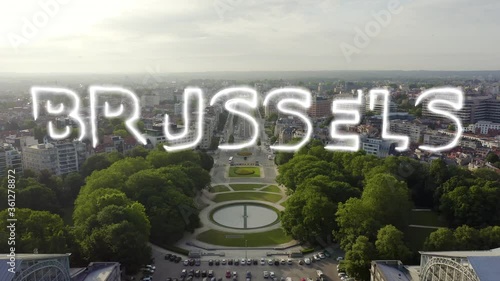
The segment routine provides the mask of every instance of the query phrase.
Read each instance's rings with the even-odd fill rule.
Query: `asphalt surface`
[[[251,280],[265,280],[272,281],[272,279],[263,277],[263,271],[274,272],[277,279],[289,277],[294,281],[299,281],[303,278],[311,278],[316,281],[316,270],[321,270],[326,277],[325,280],[340,281],[336,268],[338,262],[333,258],[328,258],[314,262],[309,265],[298,265],[299,259],[293,259],[293,265],[260,265],[260,259],[261,257],[257,257],[247,256],[259,260],[259,265],[217,265],[208,266],[208,259],[221,260],[225,257],[203,257],[200,266],[184,266],[182,262],[176,263],[164,260],[164,254],[153,249],[153,255],[155,258],[155,263],[156,269],[153,275],[153,280],[156,281],[160,280],[164,281],[168,278],[176,278],[180,280],[181,271],[185,268],[188,272],[190,269],[197,270],[213,270],[215,279],[222,278],[222,280],[233,280],[225,277],[226,270],[236,271],[238,275],[237,280],[241,280],[245,281],[246,272],[250,271],[252,276]],[[264,257],[266,260],[270,258],[280,259],[282,258],[287,259],[287,256]],[[203,277],[194,277],[192,281],[202,281]],[[244,257],[244,252],[240,259]]]

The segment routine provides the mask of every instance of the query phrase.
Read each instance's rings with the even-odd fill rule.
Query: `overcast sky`
[[[59,10],[49,16],[45,26],[41,26],[44,10],[36,0],[0,0],[0,72],[57,72],[61,73],[88,72],[104,73],[130,72],[139,73],[151,70],[162,72],[312,70],[500,70],[500,0],[399,0],[402,8],[398,14],[392,14],[389,24],[381,27],[380,31],[365,47],[354,44],[355,28],[364,29],[374,18],[372,13],[388,9],[389,0],[92,0],[65,0],[68,4],[59,4]],[[340,48],[342,43],[357,47],[359,52],[351,55],[348,61]],[[32,34],[22,34],[27,24],[23,19],[38,23],[39,29]]]

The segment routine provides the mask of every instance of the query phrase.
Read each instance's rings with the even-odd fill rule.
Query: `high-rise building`
[[[312,102],[311,106],[308,111],[309,115],[310,116],[314,118],[324,117],[332,115],[331,114],[331,100],[328,99],[324,97],[313,96]]]
[[[500,100],[490,95],[485,95],[479,96],[476,95],[472,96],[465,96],[463,105],[462,109],[456,112],[457,115],[461,120],[463,124],[471,124],[475,123],[479,121],[489,121],[493,122],[500,123]],[[432,99],[430,98],[423,101],[422,114],[426,117],[434,119],[435,118],[443,118],[443,116],[434,114],[428,110],[427,105]],[[441,109],[450,111],[451,108],[443,106],[435,106]]]

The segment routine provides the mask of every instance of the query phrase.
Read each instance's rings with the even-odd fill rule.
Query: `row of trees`
[[[455,229],[441,228],[431,233],[427,239],[424,248],[425,250],[436,251],[467,250],[486,250],[500,247],[500,226],[491,226],[479,229],[464,225]]]
[[[210,183],[209,171],[213,165],[213,159],[205,153],[189,151],[166,153],[160,145],[157,149],[149,151],[141,147],[136,147],[125,155],[118,153],[97,154],[87,159],[79,173],[74,173],[63,176],[55,176],[46,171],[38,173],[25,171],[24,176],[17,179],[16,189],[17,209],[16,216],[19,220],[16,230],[18,243],[17,252],[32,252],[36,247],[40,253],[71,252],[74,264],[80,266],[94,260],[108,261],[117,261],[124,265],[130,273],[137,271],[142,264],[149,262],[151,250],[146,243],[150,241],[163,245],[175,242],[182,237],[184,231],[191,231],[199,225],[198,211],[193,200],[195,193]],[[68,217],[74,205],[73,224],[65,224],[62,217]],[[3,179],[0,192],[7,197],[7,181]],[[0,238],[7,240],[8,234],[7,229],[0,229]],[[5,243],[0,247],[0,251],[7,251],[9,246]],[[7,211],[0,212],[0,217],[7,219]],[[6,202],[2,201],[0,207],[7,210]]]
[[[299,240],[313,243],[320,238],[324,240],[331,232],[346,254],[346,267],[350,275],[363,280],[367,278],[369,264],[372,259],[400,259],[404,261],[413,257],[403,233],[408,229],[410,211],[414,206],[433,208],[444,216],[452,227],[465,224],[475,227],[483,227],[484,237],[495,237],[495,230],[490,234],[488,226],[498,225],[500,217],[500,208],[497,203],[500,199],[500,177],[495,173],[488,170],[480,169],[474,172],[448,165],[443,160],[434,160],[430,165],[407,157],[389,157],[380,159],[362,152],[352,153],[326,151],[321,143],[314,141],[296,153],[278,153],[275,161],[280,164],[277,182],[286,186],[291,196],[287,201],[287,208],[281,215],[282,225],[286,233]],[[497,244],[483,242],[481,249]],[[431,236],[429,245],[435,245]]]
[[[145,243],[149,241],[162,245],[173,243],[182,237],[185,231],[193,231],[199,224],[198,211],[193,200],[196,191],[202,189],[210,183],[210,177],[207,171],[213,166],[213,160],[207,154],[188,151],[172,153],[166,153],[160,145],[157,149],[151,151],[144,157],[126,157],[113,163],[109,167],[98,170],[94,165],[92,174],[88,176],[75,203],[75,210],[73,215],[75,238],[80,245],[86,258],[109,260],[114,259],[126,264],[141,265],[149,255],[149,250]],[[129,228],[130,231],[122,232],[123,237],[113,237],[142,248],[119,247],[112,245],[119,253],[114,252],[102,245],[100,235],[116,235],[111,230]],[[98,159],[89,159],[89,163],[99,163]],[[132,260],[124,258],[133,255],[138,256]],[[132,242],[133,237],[138,240]]]

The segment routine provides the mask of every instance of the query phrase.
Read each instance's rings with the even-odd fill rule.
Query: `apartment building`
[[[61,175],[78,171],[85,160],[87,156],[86,145],[79,141],[65,142],[44,143],[25,147],[22,152],[23,168],[35,171],[48,170],[56,175]]]
[[[419,143],[422,139],[425,132],[427,128],[425,125],[417,124],[414,123],[409,121],[401,120],[392,120],[390,123],[390,131],[398,134],[405,135],[410,137],[411,142],[415,143]]]
[[[374,108],[372,111],[370,108],[370,95],[365,95],[365,111],[368,112],[373,112],[376,114],[381,114],[383,110],[384,104],[384,100],[383,96],[377,96],[374,100]],[[389,102],[389,112],[396,112],[397,110],[397,106],[394,102],[390,101]]]
[[[311,106],[308,111],[309,116],[313,118],[317,118],[322,117],[329,116],[332,114],[331,111],[331,100],[324,97],[314,96],[313,97]]]
[[[22,173],[23,169],[22,164],[22,157],[20,152],[10,144],[4,143],[0,148],[0,176],[4,176],[7,175],[7,170],[11,169],[15,170],[15,173],[18,174]]]
[[[500,123],[496,123],[489,121],[479,121],[478,123],[472,124],[465,128],[465,131],[470,132],[476,134],[488,135],[491,134],[500,135]]]
[[[457,116],[462,120],[463,124],[471,124],[475,123],[479,121],[489,121],[493,122],[500,123],[500,99],[491,95],[466,95],[464,101],[463,108],[456,112]],[[428,103],[433,99],[429,98],[423,101],[423,105],[422,112],[423,116],[434,119],[438,118],[443,119],[442,115],[437,115],[429,111],[427,107]],[[439,108],[445,110],[451,111],[450,107],[440,106],[436,106]]]
[[[386,157],[395,153],[395,147],[398,145],[392,141],[383,139],[373,138],[363,137],[365,136],[361,137],[361,149],[362,149],[368,154],[374,155],[378,157]]]

